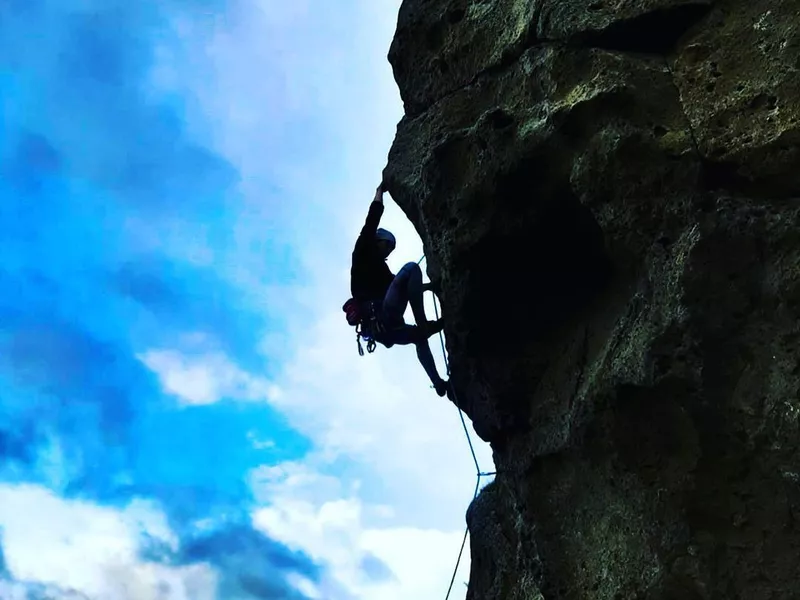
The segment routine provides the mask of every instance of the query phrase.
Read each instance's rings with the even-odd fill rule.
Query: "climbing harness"
[[[485,477],[494,476],[497,472],[483,472],[478,461],[471,438],[469,433],[461,406],[452,383],[448,383],[451,387],[452,399],[458,410],[461,422],[469,447],[476,470],[477,478],[472,498],[472,502],[477,497],[481,481]],[[449,599],[462,556],[469,531],[468,525],[465,530],[461,545],[445,600]],[[450,366],[446,351],[443,331],[440,331],[438,335],[449,382],[451,375]],[[435,316],[438,321],[440,316],[435,293],[433,297]],[[424,254],[417,263],[420,264],[425,257]]]
[[[346,314],[348,324],[355,327],[356,337],[359,356],[364,356],[364,349],[362,345],[362,338],[366,343],[367,353],[373,353],[376,347],[378,337],[388,331],[378,317],[377,304],[373,301],[360,302],[353,298],[349,298],[341,308]],[[417,262],[418,266],[425,258],[425,254]],[[440,333],[440,340],[443,335]]]
[[[361,342],[362,338],[366,343],[367,351],[371,354],[376,348],[377,338],[387,330],[378,317],[378,312],[376,303],[372,301],[359,302],[353,298],[349,298],[345,303],[342,308],[346,315],[347,320],[350,325],[355,327],[358,351],[360,356],[364,356],[364,350]]]

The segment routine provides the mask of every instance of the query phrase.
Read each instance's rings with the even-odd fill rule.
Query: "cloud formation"
[[[261,598],[268,594],[306,598],[286,576],[296,572],[313,582],[321,568],[250,527],[248,509],[253,497],[242,475],[249,469],[302,451],[305,443],[266,402],[269,390],[242,388],[243,369],[265,366],[257,350],[264,327],[279,328],[215,262],[214,247],[224,247],[238,197],[238,169],[209,145],[201,123],[187,124],[185,98],[164,93],[152,84],[160,50],[181,42],[175,21],[186,17],[196,23],[229,9],[223,2],[151,2],[34,0],[0,5],[0,89],[5,107],[0,117],[0,236],[4,241],[0,272],[0,478],[5,481],[0,492],[4,587],[10,594],[105,598]],[[166,367],[183,364],[179,352],[217,359],[204,391],[198,370],[177,375],[178,388],[189,386],[194,405],[217,401],[218,406],[185,406],[173,380],[166,387],[152,361]],[[170,534],[169,551],[158,560],[143,561],[140,555],[153,545],[151,527],[128,520],[130,505],[146,497]],[[256,449],[246,433],[281,438],[281,447]],[[207,520],[214,533],[198,539],[193,523]]]

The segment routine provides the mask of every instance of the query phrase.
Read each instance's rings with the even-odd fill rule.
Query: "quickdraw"
[[[365,307],[367,315],[356,325],[356,333],[359,355],[364,357],[364,351],[361,342],[362,337],[366,342],[367,352],[372,353],[376,348],[377,338],[387,330],[378,317],[374,302],[368,302]]]
[[[376,341],[372,338],[369,337],[361,332],[360,325],[356,327],[356,335],[359,355],[364,357],[364,350],[361,341],[362,336],[366,341],[367,351],[370,353],[374,352],[376,345]]]

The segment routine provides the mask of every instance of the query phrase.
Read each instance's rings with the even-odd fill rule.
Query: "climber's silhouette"
[[[382,183],[377,189],[369,208],[365,223],[356,242],[352,255],[351,278],[351,297],[343,306],[349,324],[355,326],[358,338],[365,338],[369,352],[374,351],[376,341],[389,348],[395,345],[415,344],[418,358],[440,397],[448,392],[448,382],[439,377],[428,341],[429,337],[442,331],[442,320],[428,321],[425,315],[422,292],[435,289],[432,284],[423,284],[421,267],[412,261],[404,265],[397,274],[393,274],[386,263],[386,259],[396,246],[395,237],[388,231],[378,227],[384,209],[383,198],[384,188]],[[404,313],[409,302],[417,325],[410,325],[404,322]],[[359,352],[363,354],[359,339]]]

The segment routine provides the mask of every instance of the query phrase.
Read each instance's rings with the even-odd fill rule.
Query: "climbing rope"
[[[474,501],[478,494],[481,478],[496,475],[496,472],[483,472],[480,467],[468,429],[461,406],[450,378],[451,377],[450,366],[446,351],[443,330],[438,333],[449,385],[452,392],[452,400],[458,410],[461,422],[469,447],[476,470],[477,479],[471,502]],[[465,530],[461,545],[446,596],[444,600],[449,600],[453,585],[456,577],[469,531],[468,525]],[[439,319],[439,311],[435,292],[433,298],[435,315],[437,320]],[[420,264],[425,258],[424,254],[416,264]]]
[[[461,421],[477,473],[480,475],[481,471],[470,435],[464,418],[462,409],[455,392],[455,390],[450,382],[454,403],[458,409]],[[449,363],[446,352],[443,332],[439,331],[439,339],[447,373],[448,379],[449,379],[451,375]],[[439,320],[439,312],[435,295],[434,293],[434,308],[436,319]]]

